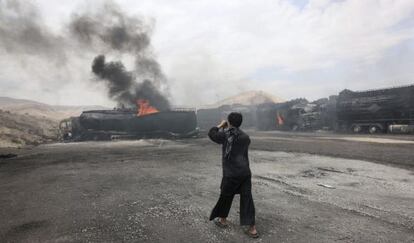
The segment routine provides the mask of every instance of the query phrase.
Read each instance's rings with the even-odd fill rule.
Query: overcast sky
[[[117,4],[128,14],[140,16],[152,27],[152,48],[169,81],[169,91],[173,104],[190,106],[211,103],[230,95],[249,90],[263,90],[287,100],[301,96],[310,100],[336,94],[343,89],[358,90],[414,84],[414,0],[408,0],[225,0],[116,0]],[[32,99],[52,104],[95,105],[113,105],[107,97],[103,87],[91,82],[90,64],[93,56],[84,56],[62,65],[35,56],[19,55],[0,48],[0,96],[7,96]],[[40,12],[40,16],[56,35],[62,34],[73,13],[100,5],[102,1],[67,0],[38,0],[33,2]],[[50,75],[50,69],[58,70]]]

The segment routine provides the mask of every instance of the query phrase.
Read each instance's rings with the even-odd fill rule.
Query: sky
[[[362,90],[414,84],[414,1],[409,0],[190,0],[118,0],[113,2],[129,15],[139,17],[151,27],[151,50],[159,62],[168,80],[168,96],[174,105],[192,107],[213,103],[228,96],[251,90],[262,90],[286,100],[302,97],[310,101],[336,94],[344,89]],[[0,47],[0,95],[37,100],[51,104],[66,105],[115,105],[106,95],[105,88],[92,81],[91,66],[93,55],[73,55],[62,65],[57,58],[46,59],[40,55],[23,55],[9,52],[6,47]],[[101,5],[106,1],[59,0],[37,0],[31,2],[39,12],[39,16],[56,35],[64,34],[72,15]]]

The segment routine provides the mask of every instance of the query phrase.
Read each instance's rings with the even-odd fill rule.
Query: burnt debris
[[[0,154],[0,160],[3,159],[8,159],[12,158],[17,157],[17,154],[8,153],[6,154]]]

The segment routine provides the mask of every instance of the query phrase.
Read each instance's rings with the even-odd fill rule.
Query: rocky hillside
[[[56,106],[42,103],[30,100],[10,98],[8,97],[0,97],[0,109],[14,113],[19,114],[26,114],[42,118],[46,118],[52,120],[59,121],[66,118],[73,116],[79,116],[83,110],[92,110],[109,109],[101,106]]]
[[[9,98],[10,97],[0,97],[0,147],[18,147],[26,145],[33,145],[55,141],[57,140],[58,132],[58,125],[60,120],[73,116],[79,116],[83,110],[91,110],[108,109],[100,106],[55,106],[29,100]]]
[[[57,137],[57,132],[58,122],[47,118],[43,118],[35,116],[22,114],[16,114],[9,111],[0,110],[0,147],[20,147],[26,145],[35,145],[48,142],[56,141]]]

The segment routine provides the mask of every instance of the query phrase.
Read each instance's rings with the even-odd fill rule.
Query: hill
[[[30,100],[10,98],[8,97],[0,97],[0,109],[11,112],[17,114],[29,115],[47,119],[57,121],[73,116],[79,116],[83,110],[92,110],[109,109],[101,106],[59,106],[51,105]]]
[[[107,109],[106,107],[98,106],[55,106],[30,100],[10,98],[8,97],[0,97],[0,147],[18,147],[26,145],[34,145],[49,142],[56,141],[58,134],[58,125],[60,120],[73,116],[79,116],[83,110],[92,110]]]
[[[223,105],[237,105],[235,104],[244,105],[256,105],[266,103],[277,103],[284,102],[284,100],[283,99],[272,95],[266,92],[262,91],[247,91],[224,99],[217,102],[213,104],[203,107],[204,108],[212,108],[219,107]]]
[[[17,114],[6,111],[0,110],[0,147],[18,147],[26,145],[35,145],[48,142],[55,141],[57,138],[57,129],[58,125],[57,121],[52,120],[47,118],[43,118],[35,116],[22,114]]]

